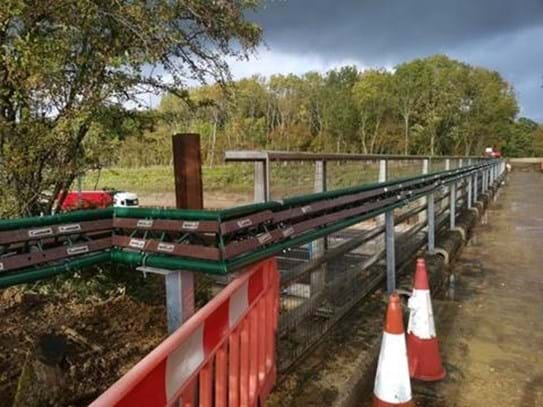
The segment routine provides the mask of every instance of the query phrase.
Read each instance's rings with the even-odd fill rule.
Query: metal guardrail
[[[271,198],[271,162],[311,162],[315,164],[315,192],[326,191],[327,163],[332,162],[379,162],[379,182],[387,181],[388,176],[388,163],[392,161],[418,161],[422,163],[422,173],[429,173],[433,161],[445,160],[445,170],[451,169],[451,162],[457,161],[459,167],[493,159],[485,156],[441,156],[419,155],[394,155],[372,154],[345,154],[274,151],[260,151],[248,150],[244,151],[225,151],[225,162],[230,163],[250,162],[254,164],[254,202],[268,202]]]
[[[486,161],[480,163],[450,170],[392,181],[317,193],[275,201],[253,204],[222,211],[117,208],[113,211],[84,211],[54,216],[0,221],[0,285],[12,284],[41,276],[37,267],[47,268],[51,275],[71,269],[80,260],[94,253],[110,252],[110,260],[134,266],[146,266],[223,274],[286,250],[319,239],[385,212],[386,227],[393,227],[393,220],[389,215],[396,208],[425,196],[444,185],[452,185],[450,194],[455,194],[455,184],[463,179],[495,177],[500,161]]]
[[[278,345],[278,367],[280,371],[286,370],[305,352],[313,347],[316,341],[358,302],[371,293],[386,280],[389,291],[395,288],[396,272],[405,265],[421,249],[425,247],[431,252],[435,251],[436,235],[450,229],[455,229],[457,219],[465,209],[472,207],[480,195],[486,192],[491,184],[498,181],[505,164],[485,157],[469,157],[451,156],[447,157],[378,155],[322,154],[302,153],[237,151],[226,153],[225,160],[232,163],[254,162],[254,202],[270,201],[275,177],[289,172],[289,166],[303,165],[304,175],[314,170],[314,192],[319,193],[326,191],[329,166],[337,160],[340,171],[349,170],[359,171],[361,177],[368,171],[375,176],[375,180],[384,183],[391,177],[391,168],[400,172],[419,171],[423,177],[434,170],[447,170],[494,162],[495,166],[489,171],[483,170],[464,175],[455,181],[434,188],[411,199],[408,204],[387,210],[385,215],[381,214],[302,245],[290,248],[278,255],[282,287]],[[358,164],[346,168],[341,164],[345,161],[352,161]],[[378,170],[375,174],[375,163]]]
[[[254,155],[227,153],[227,161],[255,161],[255,203],[222,211],[162,209],[149,208],[82,211],[52,216],[0,221],[0,287],[34,281],[77,269],[109,262],[166,269],[226,274],[271,256],[277,256],[281,277],[280,309],[278,331],[278,370],[285,370],[358,302],[385,281],[388,291],[395,290],[397,270],[423,247],[434,253],[437,233],[454,228],[462,210],[472,207],[479,197],[501,181],[505,168],[504,161],[479,157],[371,156],[265,152]],[[269,200],[270,164],[281,160],[315,162],[315,192],[276,201]],[[378,162],[379,173],[375,183],[327,191],[327,162],[338,160]],[[423,174],[387,181],[393,160],[416,160]],[[444,160],[445,169],[431,173],[432,164]]]

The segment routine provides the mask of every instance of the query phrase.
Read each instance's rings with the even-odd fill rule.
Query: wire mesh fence
[[[284,372],[318,341],[334,324],[351,310],[353,306],[375,291],[385,280],[385,264],[384,227],[381,219],[377,217],[338,232],[327,237],[293,249],[280,255],[278,259],[281,275],[281,294],[278,336],[278,369]],[[419,216],[426,207],[419,203],[410,207],[395,210],[396,262],[398,267],[408,262],[426,243],[426,219]],[[439,213],[436,223],[438,230],[447,224],[446,208]]]
[[[285,371],[320,340],[329,329],[358,303],[384,283],[386,274],[386,261],[384,215],[380,215],[304,245],[289,249],[278,256],[281,279],[280,312],[278,331],[278,371]],[[271,199],[280,199],[284,197],[377,182],[381,179],[393,180],[420,175],[425,172],[436,172],[459,167],[460,160],[436,159],[426,161],[419,159],[388,160],[384,169],[381,162],[375,160],[347,162],[333,160],[326,162],[325,170],[320,173],[314,161],[270,162],[267,180]],[[396,269],[410,261],[427,243],[427,197],[422,197],[394,210],[394,222]],[[433,193],[435,204],[435,232],[436,236],[449,225],[451,186],[444,186]],[[455,188],[456,216],[460,215],[461,209],[467,206],[467,185],[463,182]],[[323,176],[326,181],[319,183],[319,176]]]

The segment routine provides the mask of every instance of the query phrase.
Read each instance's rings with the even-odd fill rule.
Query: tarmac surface
[[[490,204],[481,224],[475,228],[473,237],[453,267],[455,282],[449,293],[449,298],[435,301],[436,326],[447,375],[444,381],[431,384],[412,382],[416,406],[520,406],[524,407],[543,406],[543,173],[513,171],[507,181],[507,185],[500,190],[497,201]]]

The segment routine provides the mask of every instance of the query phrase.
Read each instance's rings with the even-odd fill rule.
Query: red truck
[[[71,211],[79,209],[88,209],[105,208],[113,205],[113,193],[106,191],[68,191],[60,209],[63,212]],[[79,201],[81,198],[81,206]]]

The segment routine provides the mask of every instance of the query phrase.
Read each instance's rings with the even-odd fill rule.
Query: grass
[[[165,193],[174,192],[174,185],[173,168],[169,166],[150,166],[152,167],[132,168],[127,168],[117,167],[105,169],[100,172],[94,171],[88,173],[83,182],[84,189],[100,189],[109,188],[130,191],[143,194],[154,193]],[[245,166],[225,166],[210,168],[203,168],[203,182],[206,190],[213,191],[225,188],[231,192],[244,192],[249,191],[252,187],[252,168]]]
[[[102,170],[99,175],[97,171],[88,173],[83,182],[83,188],[88,189],[98,189],[109,188],[134,192],[141,195],[157,193],[174,193],[173,169],[169,166],[153,166],[141,168],[111,168]],[[274,198],[303,194],[313,192],[314,184],[314,167],[312,163],[271,163],[271,191]],[[203,177],[204,191],[209,192],[239,193],[248,194],[253,192],[253,166],[249,164],[230,164],[211,168],[203,167]],[[327,175],[328,189],[336,189],[374,182],[378,179],[378,163],[336,163],[330,162],[327,167]],[[420,174],[420,164],[407,162],[403,164],[394,163],[389,169],[389,179],[398,178],[404,176]]]

